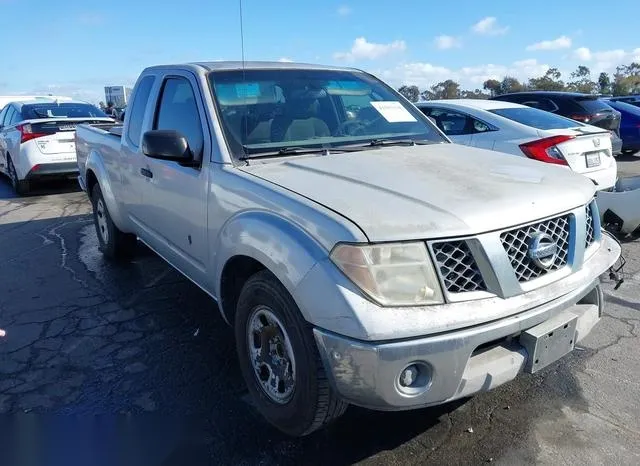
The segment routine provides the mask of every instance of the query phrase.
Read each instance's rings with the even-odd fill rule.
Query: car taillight
[[[558,148],[556,146],[562,143],[575,138],[574,136],[559,135],[561,136],[554,136],[522,144],[519,146],[524,154],[528,157],[542,162],[563,165],[569,165]]]
[[[30,124],[23,124],[15,126],[21,134],[21,143],[24,143],[30,140],[44,136],[46,136],[50,133],[40,132],[35,132]]]
[[[570,118],[576,121],[579,121],[584,123],[588,123],[593,119],[595,115],[571,115]]]

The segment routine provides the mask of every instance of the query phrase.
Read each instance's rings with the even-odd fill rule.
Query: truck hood
[[[453,144],[439,144],[427,146],[387,147],[359,152],[305,157],[263,162],[253,161],[243,170],[314,201],[353,221],[372,242],[461,236],[501,229],[551,216],[587,203],[594,196],[595,186],[590,180],[565,168],[490,151]]]

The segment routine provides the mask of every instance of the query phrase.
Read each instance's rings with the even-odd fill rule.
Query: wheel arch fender
[[[246,275],[263,268],[269,270],[283,285],[295,299],[295,290],[297,286],[317,262],[327,257],[328,251],[312,237],[310,233],[288,219],[270,212],[260,211],[245,211],[233,217],[225,223],[219,234],[213,250],[213,283],[215,294],[218,299],[221,313],[227,322],[233,323],[236,300],[243,283],[238,283],[231,293],[228,288],[230,274],[235,274],[236,270],[229,270],[238,262],[237,258],[245,258],[245,265],[248,261],[252,265]],[[306,315],[305,309],[300,308],[305,320],[311,321],[310,316]]]
[[[115,225],[121,230],[125,232],[132,232],[129,222],[124,214],[116,197],[104,163],[102,157],[97,151],[93,150],[88,155],[83,171],[87,190],[87,193],[91,198],[93,186],[97,183],[99,185],[110,216]]]

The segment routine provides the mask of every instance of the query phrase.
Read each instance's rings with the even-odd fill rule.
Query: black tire
[[[122,232],[113,222],[109,213],[99,185],[95,184],[92,190],[91,199],[93,207],[93,217],[99,244],[99,248],[103,255],[109,259],[127,261],[132,259],[134,255],[137,243],[137,239],[136,235]]]
[[[19,180],[19,179],[10,155],[7,155],[7,169],[11,183],[13,188],[16,193],[21,196],[28,194],[30,190],[30,184],[28,180]]]
[[[348,405],[338,397],[331,387],[323,367],[312,332],[311,326],[305,321],[293,299],[284,287],[270,272],[265,270],[257,273],[248,279],[243,287],[238,301],[235,322],[236,345],[241,369],[249,391],[259,411],[269,423],[288,435],[295,436],[304,436],[332,422],[343,414]],[[257,309],[266,306],[282,324],[289,338],[295,364],[295,384],[290,398],[284,403],[275,402],[260,384],[249,354],[248,327],[251,317]]]

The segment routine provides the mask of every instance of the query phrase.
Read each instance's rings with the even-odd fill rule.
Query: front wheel
[[[322,364],[310,326],[306,323],[293,299],[279,281],[269,271],[261,271],[252,276],[245,284],[239,298],[235,320],[235,331],[237,351],[242,372],[249,391],[261,414],[274,426],[288,435],[297,436],[307,435],[331,422],[343,414],[347,406],[331,388]]]
[[[91,200],[93,205],[93,210],[94,224],[96,229],[100,250],[104,256],[110,259],[129,260],[133,257],[135,249],[137,243],[137,239],[135,235],[123,232],[113,223],[105,201],[99,185],[96,183],[92,190]]]

